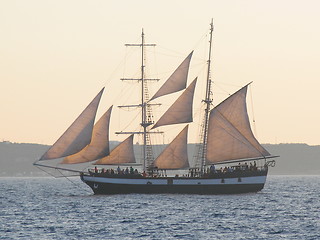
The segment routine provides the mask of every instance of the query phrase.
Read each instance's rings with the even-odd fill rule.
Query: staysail
[[[110,118],[112,109],[112,105],[99,120],[94,126],[92,135],[92,139],[89,145],[88,145],[79,152],[69,156],[65,157],[61,164],[71,164],[88,162],[93,161],[106,156],[109,155],[109,130]]]
[[[44,160],[55,159],[68,156],[77,153],[90,143],[91,140],[93,127],[97,109],[104,89],[104,87],[86,108],[72,124],[63,134],[40,159],[39,161]]]
[[[98,165],[116,165],[128,163],[136,163],[135,159],[133,145],[133,134],[126,139],[111,151],[110,155],[100,159],[93,164]]]
[[[153,129],[157,127],[166,125],[184,123],[192,122],[193,118],[192,117],[192,113],[193,99],[195,87],[197,79],[197,77],[182,94],[171,106],[162,116],[152,128]]]
[[[188,75],[189,67],[193,51],[192,51],[173,73],[162,86],[154,95],[150,100],[150,101],[159,97],[162,96],[176,92],[186,88],[186,86]]]
[[[206,158],[206,162],[209,163],[224,162],[222,161],[269,156],[271,154],[261,146],[254,136],[250,126],[246,103],[247,85],[246,85],[221,103],[213,109],[211,110],[209,118],[208,135]]]
[[[154,162],[154,167],[156,167],[160,169],[177,169],[188,168],[189,166],[187,150],[187,144],[188,124],[165,149],[157,158]]]

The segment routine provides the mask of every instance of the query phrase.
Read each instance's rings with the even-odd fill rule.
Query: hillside
[[[270,168],[270,174],[277,175],[320,175],[320,146],[310,146],[306,144],[264,144],[265,148],[274,155],[280,155],[280,158],[276,158],[276,165],[274,168]],[[23,143],[0,142],[0,176],[4,177],[7,176],[46,176],[48,175],[32,165],[49,147],[46,145]],[[192,159],[192,156],[189,152],[189,158]],[[189,149],[194,149],[191,145]],[[115,145],[116,143],[111,144]]]
[[[271,144],[265,144],[264,146],[268,151],[274,155],[279,155],[280,157],[275,159],[276,161],[276,165],[274,168],[270,168],[270,174],[279,175],[320,175],[320,145],[314,146],[310,146],[306,144],[295,144],[279,144],[275,145]]]
[[[32,165],[41,154],[45,152],[49,147],[45,145],[36,144],[22,143],[0,142],[0,176],[45,176],[45,173],[44,173]]]

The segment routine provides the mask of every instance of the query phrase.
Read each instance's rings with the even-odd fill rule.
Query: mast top
[[[213,31],[213,25],[214,27],[213,19],[212,17],[210,25],[211,26],[210,30]]]

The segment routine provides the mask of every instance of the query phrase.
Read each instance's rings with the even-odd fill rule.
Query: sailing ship
[[[49,149],[34,165],[62,170],[73,171],[80,175],[81,180],[89,186],[95,194],[153,193],[210,194],[228,194],[254,192],[262,190],[265,184],[269,167],[275,165],[274,157],[257,140],[252,132],[247,111],[246,98],[249,83],[231,95],[214,108],[212,102],[211,55],[213,28],[213,22],[210,23],[210,30],[209,51],[207,64],[206,93],[201,103],[205,105],[200,141],[197,145],[197,157],[194,166],[190,166],[188,158],[188,124],[193,121],[193,100],[197,79],[196,77],[187,88],[188,73],[193,52],[189,54],[159,89],[150,99],[146,93],[147,82],[152,80],[145,77],[145,70],[144,55],[145,47],[154,45],[145,43],[143,29],[141,44],[131,45],[140,47],[142,56],[141,69],[141,78],[137,79],[141,86],[141,103],[133,106],[141,108],[141,132],[117,132],[130,135],[110,152],[109,129],[112,105],[95,125],[95,118],[104,87],[73,123]],[[151,152],[150,136],[158,133],[154,129],[177,124],[185,124],[182,130],[155,160]],[[182,91],[183,92],[161,117],[155,123],[149,114],[155,99],[160,99],[164,96]],[[63,167],[61,165],[51,166],[45,164],[48,160],[62,159],[60,163],[68,166],[85,163],[90,163],[89,167],[81,171]],[[143,140],[142,147],[142,159],[136,162],[133,140],[136,135],[141,135]],[[141,164],[140,172],[133,168],[137,162]],[[186,172],[183,174],[174,174],[177,170]]]

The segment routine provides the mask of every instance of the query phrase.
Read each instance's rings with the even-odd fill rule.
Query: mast
[[[144,52],[145,42],[144,37],[144,33],[142,28],[142,32],[141,36],[142,40],[141,49],[141,96],[142,116],[141,125],[143,128],[143,166],[144,172],[146,169],[146,158],[147,154],[146,150],[147,146],[147,128],[150,124],[151,126],[151,122],[147,122],[147,112],[146,94],[145,90],[146,84],[145,77]]]
[[[207,139],[208,126],[210,110],[211,110],[212,97],[211,87],[212,83],[211,78],[211,59],[212,45],[213,25],[213,18],[210,25],[210,32],[209,49],[209,53],[207,63],[208,65],[207,72],[206,89],[205,100],[202,101],[206,104],[204,120],[203,131],[202,147],[201,154],[201,173],[205,172],[204,171],[204,166],[206,162]]]
[[[149,138],[148,126],[152,125],[153,123],[151,116],[150,104],[148,104],[149,98],[148,88],[147,83],[149,81],[157,81],[160,79],[150,79],[146,78],[145,73],[145,47],[152,46],[156,46],[156,44],[145,44],[145,36],[142,28],[141,40],[141,44],[125,44],[125,46],[136,46],[141,47],[141,75],[140,79],[120,79],[123,80],[136,80],[141,82],[141,104],[138,106],[141,107],[141,121],[140,125],[142,126],[143,130],[142,132],[118,132],[116,133],[131,134],[143,134],[143,170],[146,171],[146,169],[150,167],[150,163],[152,162],[152,152],[150,148],[149,150],[150,145]],[[135,105],[130,106],[117,106],[120,107],[138,107]]]

